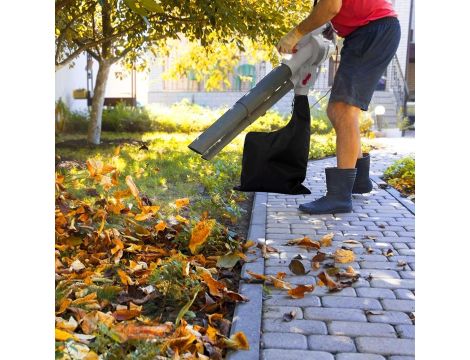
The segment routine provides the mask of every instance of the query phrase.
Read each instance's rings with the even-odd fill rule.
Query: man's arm
[[[303,36],[325,24],[340,12],[342,4],[342,0],[320,0],[317,5],[313,7],[308,17],[301,22],[295,27],[279,41],[277,48],[280,53],[293,53],[295,46]]]
[[[312,31],[325,24],[338,14],[341,8],[342,4],[342,0],[320,0],[317,6],[313,7],[311,12],[307,18],[297,25],[297,28],[301,35],[303,36]]]

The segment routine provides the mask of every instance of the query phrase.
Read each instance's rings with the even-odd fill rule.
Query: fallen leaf
[[[378,227],[384,229],[385,229],[386,226],[383,224],[379,224]]]
[[[377,311],[366,310],[365,313],[367,315],[382,315],[385,313]]]
[[[289,265],[289,267],[290,271],[296,275],[303,275],[307,274],[307,273],[303,264],[300,260],[294,259],[292,259]]]
[[[319,262],[312,262],[312,269],[317,270],[319,269],[321,265],[320,264]]]
[[[328,247],[332,245],[332,240],[334,236],[334,233],[331,233],[324,235],[320,241],[321,246],[324,247]]]
[[[69,339],[77,340],[77,338],[72,334],[66,331],[56,328],[55,329],[55,339],[59,341],[65,341]]]
[[[161,231],[163,231],[167,228],[167,224],[164,222],[166,221],[160,220],[158,224],[154,226],[156,227],[155,228],[157,232],[157,233]]]
[[[86,268],[85,267],[85,266],[81,261],[77,259],[71,265],[70,269],[76,272],[78,272]]]
[[[222,268],[232,269],[241,258],[237,253],[231,253],[224,255],[219,257],[219,258],[216,265],[217,267]]]
[[[214,219],[210,220],[202,220],[197,223],[193,229],[191,233],[191,238],[189,242],[189,247],[192,254],[195,254],[198,248],[206,242],[215,223]]]
[[[353,251],[349,250],[341,249],[337,249],[334,254],[335,263],[336,262],[342,263],[346,263],[353,262],[355,259],[355,255]]]
[[[397,266],[400,267],[405,267],[407,264],[407,262],[403,261],[398,261]]]
[[[288,322],[292,321],[295,317],[296,315],[296,311],[294,310],[290,311],[292,312],[286,313],[283,315],[283,321]]]
[[[392,249],[388,249],[386,253],[383,254],[387,257],[390,257],[394,255],[393,251]]]
[[[234,334],[228,339],[223,339],[224,342],[227,347],[228,348],[234,350],[248,350],[250,349],[248,341],[244,333],[240,331]]]
[[[362,244],[358,241],[354,240],[346,240],[344,241],[343,242],[343,243],[350,244]]]
[[[200,276],[208,287],[209,289],[209,293],[213,296],[220,297],[224,296],[222,291],[226,289],[226,286],[222,283],[212,278],[212,277],[209,273],[203,272]]]
[[[326,272],[323,272],[318,275],[318,279],[320,280],[322,284],[326,285],[330,291],[336,291],[341,289],[342,288],[341,284],[338,283],[331,278]]]
[[[322,252],[318,251],[317,252],[317,253],[312,259],[313,262],[321,262],[325,260],[326,256],[326,254]]]
[[[133,310],[123,309],[121,310],[117,310],[112,313],[112,315],[116,320],[120,321],[133,319],[141,314],[141,311],[139,310]]]
[[[116,325],[113,329],[119,336],[123,341],[134,339],[139,340],[152,339],[156,337],[163,337],[169,334],[173,329],[173,324],[169,323],[154,325],[150,326],[146,325],[142,325],[130,323],[123,323]]]
[[[233,301],[238,302],[245,302],[249,300],[246,296],[243,295],[236,292],[231,291],[227,290],[224,294]]]
[[[302,246],[308,248],[320,249],[321,246],[319,242],[311,240],[309,237],[305,236],[303,238],[293,239],[289,240],[286,244],[291,246],[293,245]]]
[[[266,276],[262,274],[258,274],[253,272],[249,270],[247,270],[246,273],[250,275],[252,277],[258,280],[266,280]]]
[[[351,266],[348,266],[346,270],[347,273],[352,274],[356,274],[356,273],[355,269]]]
[[[189,205],[189,198],[179,198],[181,199],[176,199],[175,202],[176,207],[179,208],[184,207]]]
[[[314,285],[300,285],[295,288],[288,291],[288,296],[289,294],[292,298],[299,299],[304,298],[305,293],[308,292],[312,292],[314,289]]]

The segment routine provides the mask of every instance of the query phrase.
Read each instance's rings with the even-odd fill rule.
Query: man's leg
[[[337,101],[328,103],[327,114],[336,132],[336,144],[337,166],[340,169],[350,169],[355,168],[357,159],[362,157],[360,137],[359,122],[360,108],[340,101]]]

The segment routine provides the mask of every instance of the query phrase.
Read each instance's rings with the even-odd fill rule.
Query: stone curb
[[[264,259],[258,250],[257,254],[251,262],[246,262],[242,268],[239,293],[247,297],[249,301],[245,303],[236,303],[230,336],[241,330],[246,336],[250,345],[250,350],[246,351],[242,350],[227,353],[226,360],[260,360],[260,354],[262,308],[263,297],[262,299],[262,284],[248,283],[245,281],[251,278],[245,271],[249,270],[257,273],[264,274]],[[249,229],[247,239],[259,243],[265,243],[266,225],[266,206],[268,198],[267,193],[255,193],[253,203]]]
[[[379,185],[379,186],[383,184],[389,186],[386,188],[381,188],[384,190],[394,197],[397,201],[401,203],[404,207],[414,215],[415,215],[415,204],[411,201],[406,198],[402,197],[400,193],[395,189],[389,185],[377,175],[371,175],[370,177],[372,181]]]

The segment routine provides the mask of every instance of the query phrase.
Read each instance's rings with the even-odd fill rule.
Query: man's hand
[[[298,27],[294,27],[291,31],[281,38],[276,47],[279,53],[282,53],[291,54],[295,52],[295,47],[296,45],[300,40],[303,36],[297,28]]]

